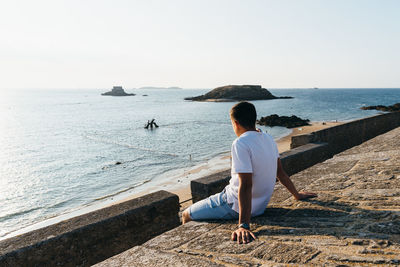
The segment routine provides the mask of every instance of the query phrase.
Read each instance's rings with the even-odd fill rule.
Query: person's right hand
[[[251,240],[255,240],[256,238],[254,234],[251,231],[244,228],[239,228],[233,232],[232,233],[231,237],[232,241],[237,241],[238,244],[245,244],[251,242]]]

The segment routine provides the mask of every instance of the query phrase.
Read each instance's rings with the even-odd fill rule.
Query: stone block
[[[309,262],[321,252],[313,247],[295,244],[289,244],[283,243],[273,242],[271,243],[266,243],[259,247],[259,248],[250,254],[250,255],[263,260],[272,261],[279,263],[283,263],[290,264],[288,263],[299,264],[304,264]]]
[[[136,267],[167,266],[195,267],[223,267],[224,265],[216,263],[206,259],[193,256],[182,253],[167,252],[153,249],[149,248],[145,248],[141,246],[137,246],[113,257],[106,260],[93,266],[96,267],[108,267],[112,266],[125,267],[129,267],[133,266]]]
[[[400,263],[400,258],[396,259],[393,259],[381,257],[368,257],[364,256],[344,255],[331,255],[327,257],[327,260],[330,260],[340,262],[355,264],[396,264]]]
[[[199,237],[211,230],[219,226],[220,224],[213,223],[199,222],[192,221],[178,228],[169,231],[148,241],[142,245],[143,247],[164,250],[170,250]]]
[[[0,242],[0,266],[89,266],[146,241],[153,237],[179,225],[179,197],[166,191],[159,191],[154,193],[101,209],[76,217],[18,236]]]
[[[311,143],[298,147],[282,153],[280,157],[282,162],[282,165],[288,175],[292,175],[308,168],[316,164],[324,161],[329,158],[333,156],[329,149],[329,145],[326,143]]]
[[[191,181],[191,191],[193,203],[208,197],[214,194],[221,192],[229,182],[231,173],[229,169],[224,171]]]
[[[215,258],[217,260],[225,265],[226,264],[229,266],[234,265],[232,266],[251,267],[257,267],[261,266],[261,263],[257,263],[253,261],[250,261],[247,256],[246,259],[241,258],[233,256],[220,256]]]

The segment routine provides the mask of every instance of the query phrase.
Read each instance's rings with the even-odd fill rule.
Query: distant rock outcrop
[[[184,100],[201,101],[205,101],[224,102],[233,101],[256,100],[263,100],[287,98],[293,98],[288,96],[282,97],[277,97],[271,94],[268,90],[263,88],[259,85],[229,85],[227,86],[219,87],[212,90],[204,95],[193,97],[188,97]]]
[[[388,112],[393,112],[400,111],[400,103],[396,103],[396,104],[389,106],[380,105],[376,106],[371,106],[361,107],[362,110],[378,110]]]
[[[257,120],[257,124],[262,125],[273,127],[274,126],[282,126],[288,128],[293,128],[303,126],[310,125],[309,122],[311,122],[307,119],[302,119],[294,115],[290,116],[291,117],[285,116],[279,116],[276,114],[274,114],[269,116],[263,117],[261,117],[260,120]]]
[[[114,86],[112,90],[108,92],[104,93],[100,94],[102,95],[107,96],[133,96],[136,94],[130,94],[126,93],[122,87],[123,86]]]

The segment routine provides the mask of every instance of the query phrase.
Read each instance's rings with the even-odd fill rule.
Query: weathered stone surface
[[[315,237],[310,237],[306,239],[305,238],[305,243],[317,248],[319,247],[336,246],[344,247],[349,245],[349,242],[343,239],[336,238],[334,237],[319,236]]]
[[[188,97],[184,100],[201,101],[211,101],[222,102],[231,101],[254,100],[265,100],[281,98],[293,98],[291,97],[277,97],[271,94],[268,90],[263,88],[259,85],[227,85],[229,86],[224,86],[216,88],[212,90],[204,95],[193,97]]]
[[[230,240],[231,232],[238,226],[236,221],[201,223],[192,222],[152,239],[142,246],[159,252],[160,256],[152,253],[154,263],[165,258],[165,253],[194,257],[208,263],[220,264],[224,266],[370,266],[378,265],[391,266],[400,266],[400,184],[400,127],[385,134],[339,154],[328,160],[311,167],[292,176],[295,185],[306,191],[315,191],[319,194],[317,198],[304,201],[296,201],[286,193],[284,187],[278,184],[271,202],[263,215],[253,218],[250,226],[258,238],[249,244],[239,245]],[[165,262],[164,266],[179,266],[181,261]]]
[[[100,267],[107,267],[114,266],[125,267],[123,266],[130,267],[134,266],[137,267],[163,266],[167,266],[208,267],[215,267],[224,266],[224,265],[213,262],[205,258],[201,258],[193,256],[180,253],[165,252],[139,246],[124,252],[105,261],[93,266]]]
[[[253,251],[250,255],[258,258],[270,261],[271,260],[275,262],[282,263],[301,263],[303,264],[308,262],[320,253],[318,250],[312,247],[301,245],[296,244],[296,245],[281,243],[268,243],[263,246]]]
[[[396,259],[385,258],[381,257],[368,257],[362,256],[342,255],[332,255],[328,257],[327,256],[327,260],[332,260],[342,262],[353,263],[380,264],[396,264],[400,263],[400,258]]]
[[[192,240],[193,236],[200,235],[206,233],[214,228],[218,227],[220,224],[207,223],[203,222],[192,222],[192,223],[184,225],[178,228],[176,228],[165,233],[157,238],[150,240],[143,245],[143,247],[152,248],[154,247],[163,249],[164,250],[169,250],[177,247],[183,244]]]
[[[237,257],[233,256],[218,256],[220,257],[216,257],[216,260],[224,264],[231,264],[235,266],[250,267],[256,267],[261,266],[261,263],[257,263],[253,261],[251,261]]]

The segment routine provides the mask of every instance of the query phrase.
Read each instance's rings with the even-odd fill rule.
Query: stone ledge
[[[191,191],[193,203],[212,195],[222,191],[222,190],[229,182],[230,177],[231,173],[230,174],[230,169],[224,171],[204,177],[191,181],[190,188],[191,186]]]
[[[329,143],[333,154],[336,154],[362,143],[381,134],[385,133],[400,126],[400,112],[394,112],[392,113],[387,113],[352,121],[347,123],[328,128],[308,134],[295,136],[291,137],[291,148],[295,148],[304,145],[308,143],[323,142]]]
[[[292,175],[308,168],[316,164],[324,161],[332,157],[333,155],[329,149],[329,145],[326,143],[311,143],[300,147],[292,149],[288,151],[281,154],[281,159],[283,167],[288,175]]]
[[[101,261],[148,240],[153,237],[158,235],[179,225],[179,197],[166,191],[159,191],[154,193],[95,211],[30,232],[0,242],[0,266],[88,266]]]

